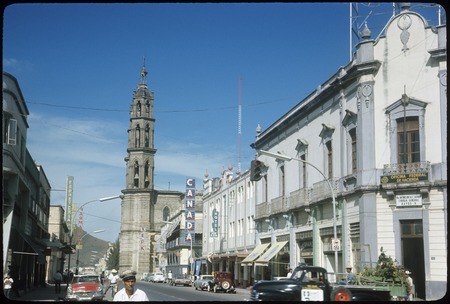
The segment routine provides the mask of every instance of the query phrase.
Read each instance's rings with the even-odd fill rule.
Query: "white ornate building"
[[[237,177],[228,177],[225,171],[221,178],[204,180],[204,222],[203,255],[206,272],[222,270],[232,271],[239,282],[249,282],[249,277],[266,278],[285,275],[288,268],[303,262],[324,267],[331,273],[343,273],[347,265],[353,266],[355,273],[376,263],[381,250],[413,273],[417,296],[422,299],[433,300],[442,298],[447,292],[447,100],[446,25],[430,26],[420,14],[409,10],[409,5],[404,3],[401,12],[390,19],[381,35],[374,41],[367,24],[351,61],[266,129],[258,132],[253,147],[264,167],[258,181],[250,181],[249,172]]]
[[[264,244],[287,239],[281,229],[286,225],[293,225],[285,249],[290,252],[290,260],[293,265],[303,259],[312,264],[325,267],[331,273],[342,273],[348,264],[358,271],[376,262],[381,250],[411,271],[418,297],[427,300],[443,298],[447,290],[447,101],[446,26],[430,27],[422,16],[409,10],[409,4],[404,4],[401,12],[390,20],[381,36],[373,41],[367,24],[351,62],[337,71],[334,75],[265,130],[258,135],[252,146],[259,154],[258,158],[267,168],[261,180],[256,183],[256,226],[269,227],[272,234],[261,240]]]

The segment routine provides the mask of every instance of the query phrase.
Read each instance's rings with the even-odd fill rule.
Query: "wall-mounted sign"
[[[195,179],[187,178],[186,181],[185,205],[186,208],[185,213],[185,241],[191,243],[195,242]]]
[[[380,180],[381,184],[394,183],[407,183],[421,181],[428,181],[428,173],[409,173],[407,174],[403,174],[391,175],[381,176]]]
[[[210,237],[218,237],[218,232],[219,216],[219,212],[214,208],[212,211],[212,228],[211,226],[212,231],[210,233]]]
[[[409,207],[422,206],[422,195],[420,194],[410,194],[406,195],[396,195],[396,206],[399,207]]]

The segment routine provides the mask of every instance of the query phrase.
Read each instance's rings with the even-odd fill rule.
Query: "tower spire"
[[[141,68],[140,75],[140,84],[147,84],[147,75],[148,73],[145,66],[145,55],[143,58],[143,67]]]

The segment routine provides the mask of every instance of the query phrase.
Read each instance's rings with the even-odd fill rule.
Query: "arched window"
[[[139,165],[137,161],[136,161],[134,165],[134,187],[139,187]]]
[[[145,147],[149,147],[149,139],[150,141],[149,135],[150,137],[149,132],[149,125],[147,124],[145,128]]]
[[[150,183],[149,174],[149,163],[147,160],[145,166],[144,171],[144,175],[145,179],[144,180],[144,187],[147,188],[148,188]]]
[[[166,206],[165,208],[164,206],[163,213],[163,221],[169,221],[170,217],[170,209]]]
[[[140,126],[138,125],[136,126],[135,135],[135,147],[140,147]]]
[[[137,116],[141,116],[141,104],[139,100],[137,103]]]

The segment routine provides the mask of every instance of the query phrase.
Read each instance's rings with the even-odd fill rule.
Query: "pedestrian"
[[[290,278],[293,272],[293,269],[291,268],[289,268],[289,272],[287,273],[286,277]]]
[[[346,277],[342,278],[339,282],[340,285],[353,285],[357,282],[356,281],[355,277],[352,271],[352,267],[351,266],[347,266],[346,269],[346,273],[347,271]]]
[[[413,301],[414,296],[415,292],[415,287],[413,281],[413,280],[410,275],[411,275],[411,272],[407,270],[406,272],[405,270],[406,279],[407,291],[408,299],[411,301]]]
[[[144,291],[134,287],[136,282],[136,271],[126,270],[120,276],[121,280],[123,281],[124,287],[114,295],[113,301],[149,301],[149,299]]]
[[[117,292],[118,288],[118,284],[119,278],[118,271],[115,269],[114,268],[108,276],[109,284],[105,292],[105,295],[109,289],[110,287],[112,290],[112,298]]]
[[[104,285],[105,273],[105,271],[102,271],[100,277],[100,281],[102,285]]]
[[[168,275],[168,283],[171,284],[172,282],[173,275],[171,270],[169,270]]]
[[[4,293],[6,298],[8,298],[10,297],[10,293],[12,288],[13,280],[10,276],[11,275],[7,274],[4,279]]]
[[[61,284],[63,280],[63,277],[60,271],[58,270],[55,274],[53,278],[54,279],[55,289],[55,293],[60,293],[61,291]]]

